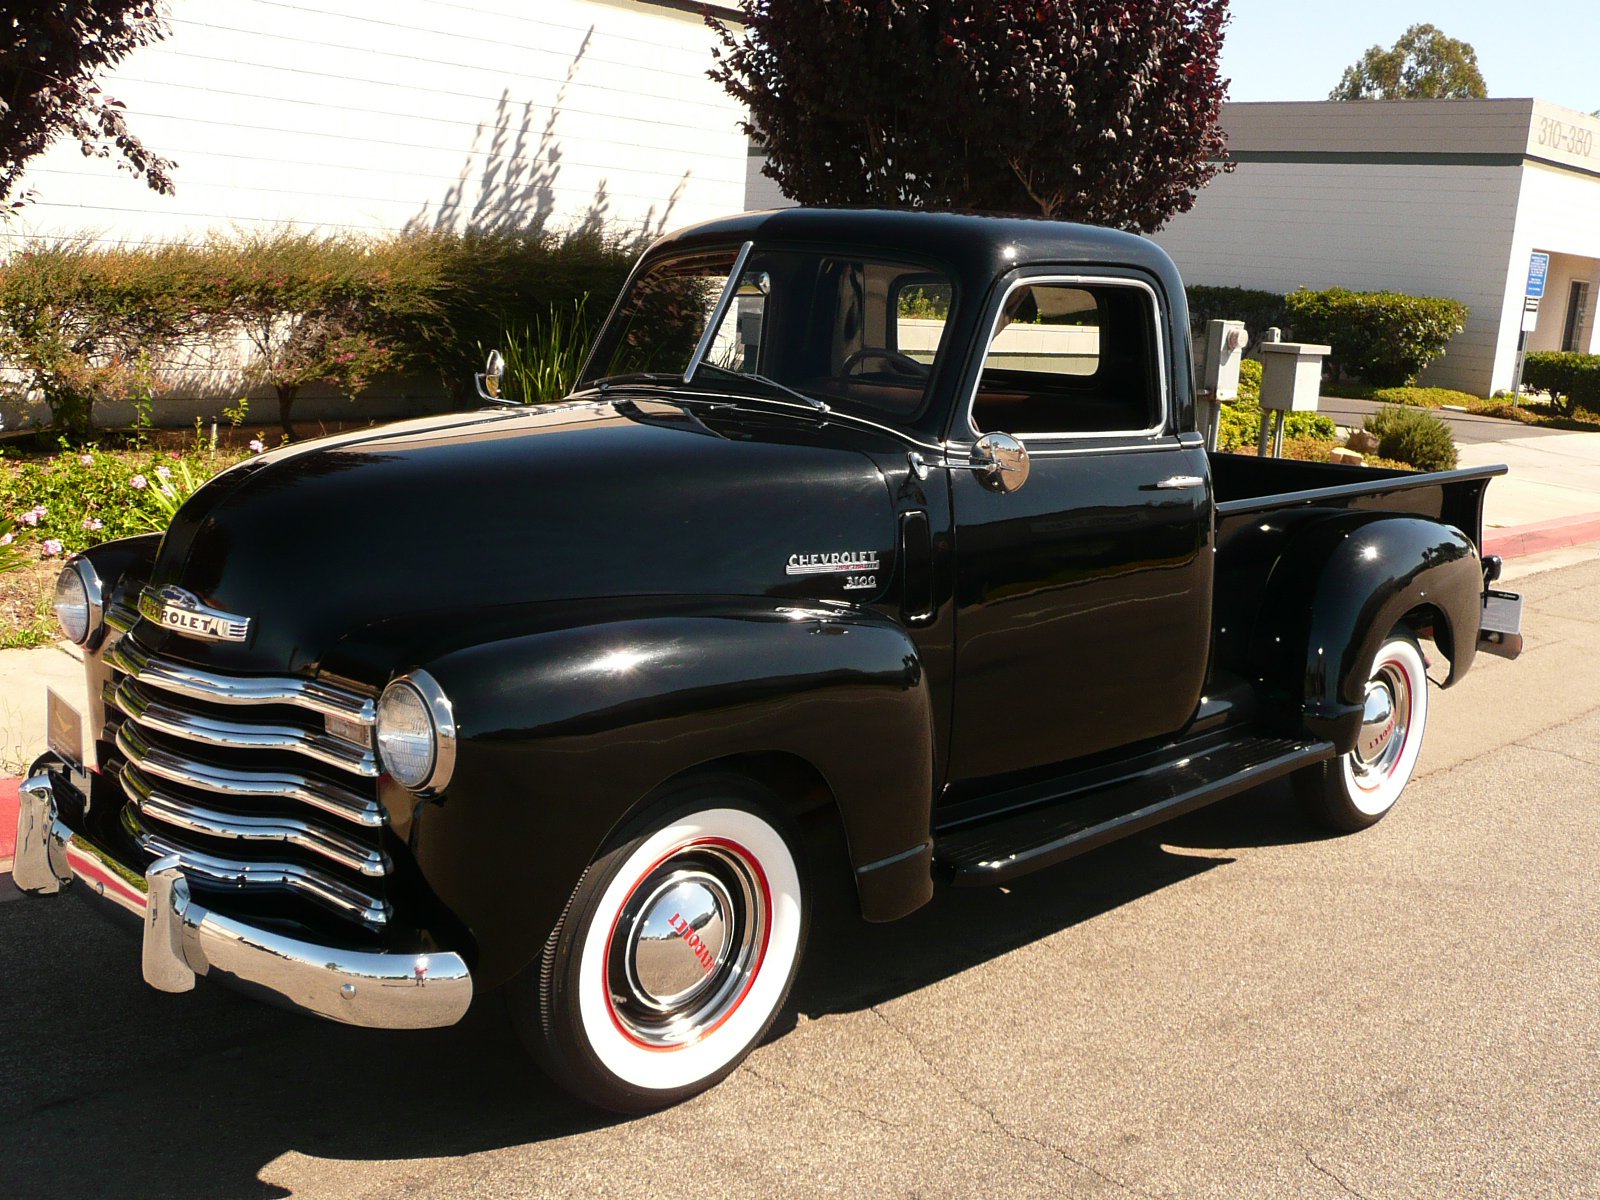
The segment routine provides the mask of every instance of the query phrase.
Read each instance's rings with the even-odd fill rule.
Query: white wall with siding
[[[1291,291],[1298,287],[1396,291],[1453,298],[1470,306],[1466,328],[1424,375],[1425,383],[1487,393],[1494,367],[1519,197],[1519,171],[1502,167],[1244,162],[1231,174],[1217,177],[1202,193],[1193,211],[1177,218],[1153,237],[1173,256],[1187,283]]]
[[[57,144],[30,169],[25,182],[37,199],[3,230],[6,240],[90,230],[103,240],[133,242],[193,236],[212,228],[288,226],[382,234],[413,223],[503,225],[540,217],[558,229],[596,220],[652,232],[742,209],[747,155],[739,105],[706,76],[713,38],[696,14],[629,0],[340,0],[172,0],[170,37],[135,53],[105,81],[108,91],[126,103],[131,126],[151,150],[176,160],[176,196],[158,196],[108,160],[84,158],[74,144]]]

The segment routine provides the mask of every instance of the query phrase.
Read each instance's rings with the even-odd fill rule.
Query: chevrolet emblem
[[[159,589],[146,589],[140,596],[139,609],[142,616],[179,635],[214,641],[243,642],[248,638],[250,619],[211,608],[203,604],[196,596],[182,588],[170,586]]]

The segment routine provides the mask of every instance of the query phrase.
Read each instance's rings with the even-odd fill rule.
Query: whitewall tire
[[[1426,727],[1428,704],[1426,665],[1418,645],[1410,636],[1398,633],[1382,643],[1371,666],[1365,688],[1363,720],[1355,749],[1340,757],[1296,773],[1294,783],[1297,794],[1313,816],[1338,831],[1351,832],[1376,824],[1394,805],[1414,772]]]
[[[808,902],[797,839],[774,796],[746,780],[711,779],[675,794],[598,857],[580,881],[542,956],[512,989],[513,1014],[534,1055],[557,1082],[587,1101],[615,1112],[643,1112],[681,1101],[725,1078],[764,1037],[788,996],[803,949],[808,919]]]

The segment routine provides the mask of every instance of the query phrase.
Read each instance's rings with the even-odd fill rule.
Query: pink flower
[[[85,466],[92,466],[95,460],[92,454],[86,453],[80,456],[80,463]]]
[[[14,533],[8,532],[0,536],[0,547],[12,545],[14,539]]]
[[[52,557],[60,555],[63,549],[62,543],[57,539],[51,538],[44,541],[42,548],[42,553],[44,557]]]
[[[250,440],[247,447],[254,453],[262,453],[265,449],[264,444],[260,438]]]
[[[172,473],[170,468],[162,465],[156,467],[155,472],[158,478],[164,481],[170,478]]]
[[[48,515],[46,509],[42,506],[38,506],[21,514],[20,520],[30,527],[37,527],[42,519]]]
[[[103,523],[100,519],[94,518],[85,518],[81,524],[81,528],[86,531],[96,532],[103,529]]]
[[[143,474],[137,474],[131,478],[130,483],[133,488],[137,490],[142,490],[148,486],[148,481]]]

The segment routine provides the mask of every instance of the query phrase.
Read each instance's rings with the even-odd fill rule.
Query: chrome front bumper
[[[450,1025],[461,1019],[470,1004],[474,987],[466,964],[457,953],[406,954],[339,949],[291,938],[206,909],[192,898],[177,855],[159,859],[141,876],[61,821],[50,775],[38,773],[22,784],[13,880],[21,891],[35,895],[55,894],[75,883],[143,920],[143,975],[149,985],[167,992],[188,992],[202,975],[291,1008],[348,1024],[381,1028],[426,1028]]]

